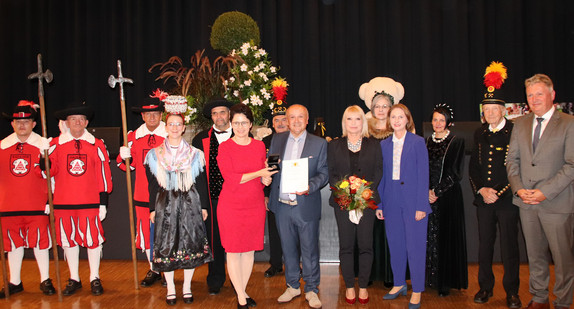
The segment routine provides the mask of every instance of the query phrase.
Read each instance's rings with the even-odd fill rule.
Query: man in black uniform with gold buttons
[[[505,119],[505,101],[499,98],[500,93],[495,93],[495,89],[489,88],[482,102],[482,109],[486,123],[475,132],[474,139],[474,146],[470,161],[469,172],[471,186],[475,195],[474,203],[477,207],[477,212],[479,239],[479,269],[478,278],[480,289],[473,299],[477,303],[486,303],[492,295],[495,279],[492,270],[494,247],[498,226],[500,233],[501,252],[504,269],[503,285],[507,295],[507,307],[512,308],[521,308],[521,302],[518,295],[519,283],[519,260],[518,237],[519,208],[512,203],[512,193],[507,177],[505,163],[513,124]]]

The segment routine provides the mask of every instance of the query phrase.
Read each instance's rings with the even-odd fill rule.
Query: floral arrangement
[[[341,210],[345,210],[349,211],[349,217],[352,222],[357,224],[362,216],[363,210],[367,208],[377,209],[377,206],[375,202],[372,198],[373,192],[370,186],[373,183],[354,175],[352,175],[341,180],[331,187],[334,194],[334,201],[340,206]]]
[[[273,107],[275,103],[273,99],[274,94],[272,82],[276,78],[278,69],[272,65],[265,50],[247,42],[242,45],[239,50],[233,50],[229,55],[237,60],[236,66],[231,69],[232,76],[227,79],[223,83],[226,88],[225,97],[228,101],[249,105],[253,113],[255,125],[261,125],[265,122],[266,115]]]

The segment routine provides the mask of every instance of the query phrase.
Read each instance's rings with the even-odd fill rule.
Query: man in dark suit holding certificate
[[[321,215],[321,194],[320,189],[328,182],[327,151],[327,142],[323,139],[307,133],[306,128],[309,117],[307,109],[301,105],[292,105],[286,112],[290,131],[277,134],[272,139],[268,154],[278,154],[280,158],[280,171],[274,175],[269,198],[268,208],[275,214],[283,251],[287,289],[277,300],[281,303],[288,302],[301,294],[300,287],[300,271],[299,264],[302,259],[302,273],[305,284],[304,289],[310,308],[321,308],[322,304],[317,295],[320,281],[319,252],[318,240],[319,230],[319,222]],[[281,187],[284,160],[304,159],[308,158],[308,189],[301,192],[282,192]]]
[[[555,281],[553,292],[556,297],[554,308],[558,309],[569,308],[573,300],[574,284],[574,117],[556,110],[553,104],[555,93],[551,79],[543,74],[537,74],[525,81],[527,101],[532,113],[516,119],[511,136],[507,165],[508,178],[514,194],[513,203],[520,208],[520,217],[525,238],[529,263],[531,301],[527,309],[549,308],[549,285],[550,275],[549,264],[554,261]]]

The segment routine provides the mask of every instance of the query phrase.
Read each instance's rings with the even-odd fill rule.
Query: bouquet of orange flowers
[[[372,198],[373,192],[370,186],[373,183],[354,175],[352,175],[341,180],[331,187],[334,194],[334,200],[339,205],[342,210],[349,210],[349,217],[352,222],[357,224],[362,216],[363,210],[367,208],[377,209],[377,206],[375,202]]]

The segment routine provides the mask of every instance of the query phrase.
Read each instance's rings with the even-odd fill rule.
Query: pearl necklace
[[[441,143],[442,142],[449,136],[450,132],[450,130],[447,130],[447,132],[445,136],[439,139],[436,139],[436,132],[433,132],[432,134],[432,138],[433,142],[437,143]]]
[[[348,149],[354,152],[356,152],[360,150],[361,149],[362,139],[361,137],[356,143],[352,144],[349,140],[348,138],[347,143]]]

